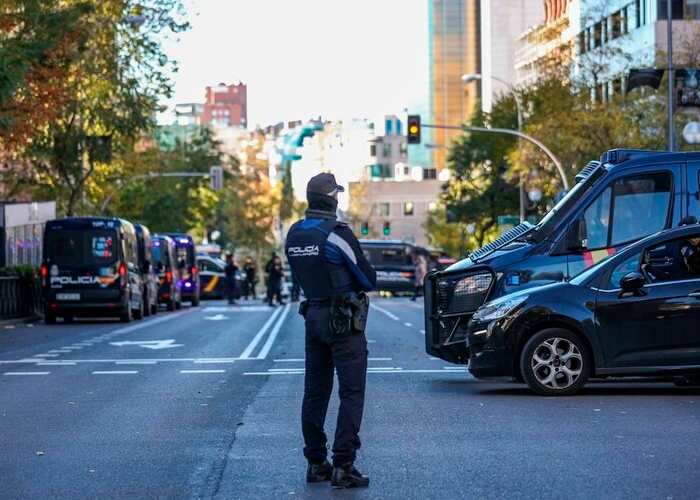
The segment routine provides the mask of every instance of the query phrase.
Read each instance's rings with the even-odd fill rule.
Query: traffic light
[[[421,140],[421,122],[420,115],[408,115],[407,138],[408,144],[420,144]]]
[[[383,224],[383,234],[386,236],[390,235],[391,230],[390,227],[390,222],[386,221]]]
[[[368,235],[369,232],[368,223],[367,221],[363,221],[361,224],[361,234],[364,236]]]
[[[223,168],[217,165],[215,166],[211,166],[209,175],[210,181],[210,188],[212,191],[223,190]]]

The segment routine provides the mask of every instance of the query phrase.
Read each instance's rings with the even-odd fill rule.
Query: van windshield
[[[363,246],[363,250],[369,262],[374,266],[390,265],[397,266],[411,265],[411,259],[408,247],[398,246],[371,246]]]
[[[45,259],[47,263],[68,266],[107,266],[113,264],[118,258],[117,232],[113,230],[93,229],[64,229],[47,232],[45,244]]]
[[[153,263],[161,262],[166,267],[170,265],[168,257],[167,244],[165,241],[160,240],[156,240],[152,242],[151,249]]]

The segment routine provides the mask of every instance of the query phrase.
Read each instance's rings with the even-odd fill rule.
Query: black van
[[[175,243],[169,236],[158,234],[154,234],[152,238],[151,249],[154,267],[159,279],[159,287],[157,297],[158,304],[165,304],[168,311],[172,311],[181,308],[182,300],[182,291],[179,270],[177,263],[177,253]]]
[[[415,272],[411,254],[415,251],[415,247],[408,243],[398,240],[360,239],[359,243],[370,264],[375,268],[377,275],[377,280],[375,288],[378,291],[396,293],[404,293],[413,292],[415,287],[414,281]]]
[[[163,233],[175,240],[176,254],[180,276],[180,283],[182,290],[182,300],[187,301],[189,300],[194,307],[199,306],[200,294],[200,283],[196,261],[196,251],[194,239],[189,235],[185,233]]]
[[[542,284],[566,280],[643,237],[674,226],[686,215],[700,216],[699,194],[700,190],[700,152],[675,153],[655,151],[614,149],[603,154],[600,160],[589,162],[576,177],[576,184],[536,226],[523,222],[494,241],[440,272],[430,273],[425,280],[425,298],[426,352],[453,363],[466,364],[469,359],[469,349],[465,342],[468,321],[481,305],[500,296]]]
[[[45,323],[54,324],[59,315],[68,323],[76,316],[116,316],[126,323],[133,318],[141,318],[143,309],[143,286],[138,261],[135,227],[124,219],[100,217],[58,219],[47,222],[44,231],[43,258],[41,267],[42,289]]]
[[[138,266],[141,271],[143,286],[143,308],[143,316],[149,316],[158,312],[158,298],[159,278],[155,271],[153,264],[151,234],[148,228],[142,224],[134,223],[137,240],[137,244]]]

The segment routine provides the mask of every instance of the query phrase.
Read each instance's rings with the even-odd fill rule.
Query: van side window
[[[586,227],[588,243],[587,249],[595,249],[607,247],[609,228],[611,194],[612,190],[609,186],[596,201],[585,211],[584,216],[586,223]]]
[[[607,188],[603,192],[586,210],[583,215],[586,223],[587,246],[589,250],[611,247],[636,240],[665,228],[671,206],[672,176],[667,171],[619,179]]]
[[[670,173],[656,173],[632,177],[619,180],[613,186],[612,226],[611,247],[622,243],[635,240],[663,229],[666,224],[670,208],[672,179]]]

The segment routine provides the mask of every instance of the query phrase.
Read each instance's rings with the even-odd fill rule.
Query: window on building
[[[403,215],[406,216],[413,216],[414,214],[414,203],[412,202],[404,202],[403,205]]]
[[[390,165],[386,164],[377,164],[369,166],[370,177],[374,179],[392,178],[392,170]]]
[[[403,156],[407,156],[408,152],[408,148],[407,143],[403,142],[401,142],[399,148],[400,146],[400,155]]]
[[[437,211],[438,206],[437,202],[429,202],[427,205],[427,209],[429,213],[432,213]]]
[[[383,156],[386,158],[390,157],[392,153],[392,145],[388,143],[385,143],[383,146]]]
[[[423,172],[423,178],[426,179],[437,179],[437,169],[435,168],[425,168]]]
[[[370,156],[372,157],[376,157],[376,144],[371,144],[370,147]]]
[[[392,135],[392,120],[390,119],[386,119],[385,122],[385,131],[386,135]]]
[[[700,0],[686,0],[685,13],[687,18],[696,20],[700,19]]]
[[[386,217],[390,216],[390,204],[388,203],[378,203],[377,208],[377,212],[380,217]]]
[[[603,42],[603,34],[602,25],[600,21],[593,26],[593,48],[597,48],[601,46]]]
[[[671,0],[671,5],[672,19],[684,19],[684,0]],[[658,20],[667,20],[667,0],[657,0],[657,4]]]
[[[610,39],[614,39],[620,37],[623,33],[623,19],[622,14],[619,10],[611,16],[611,20]]]

